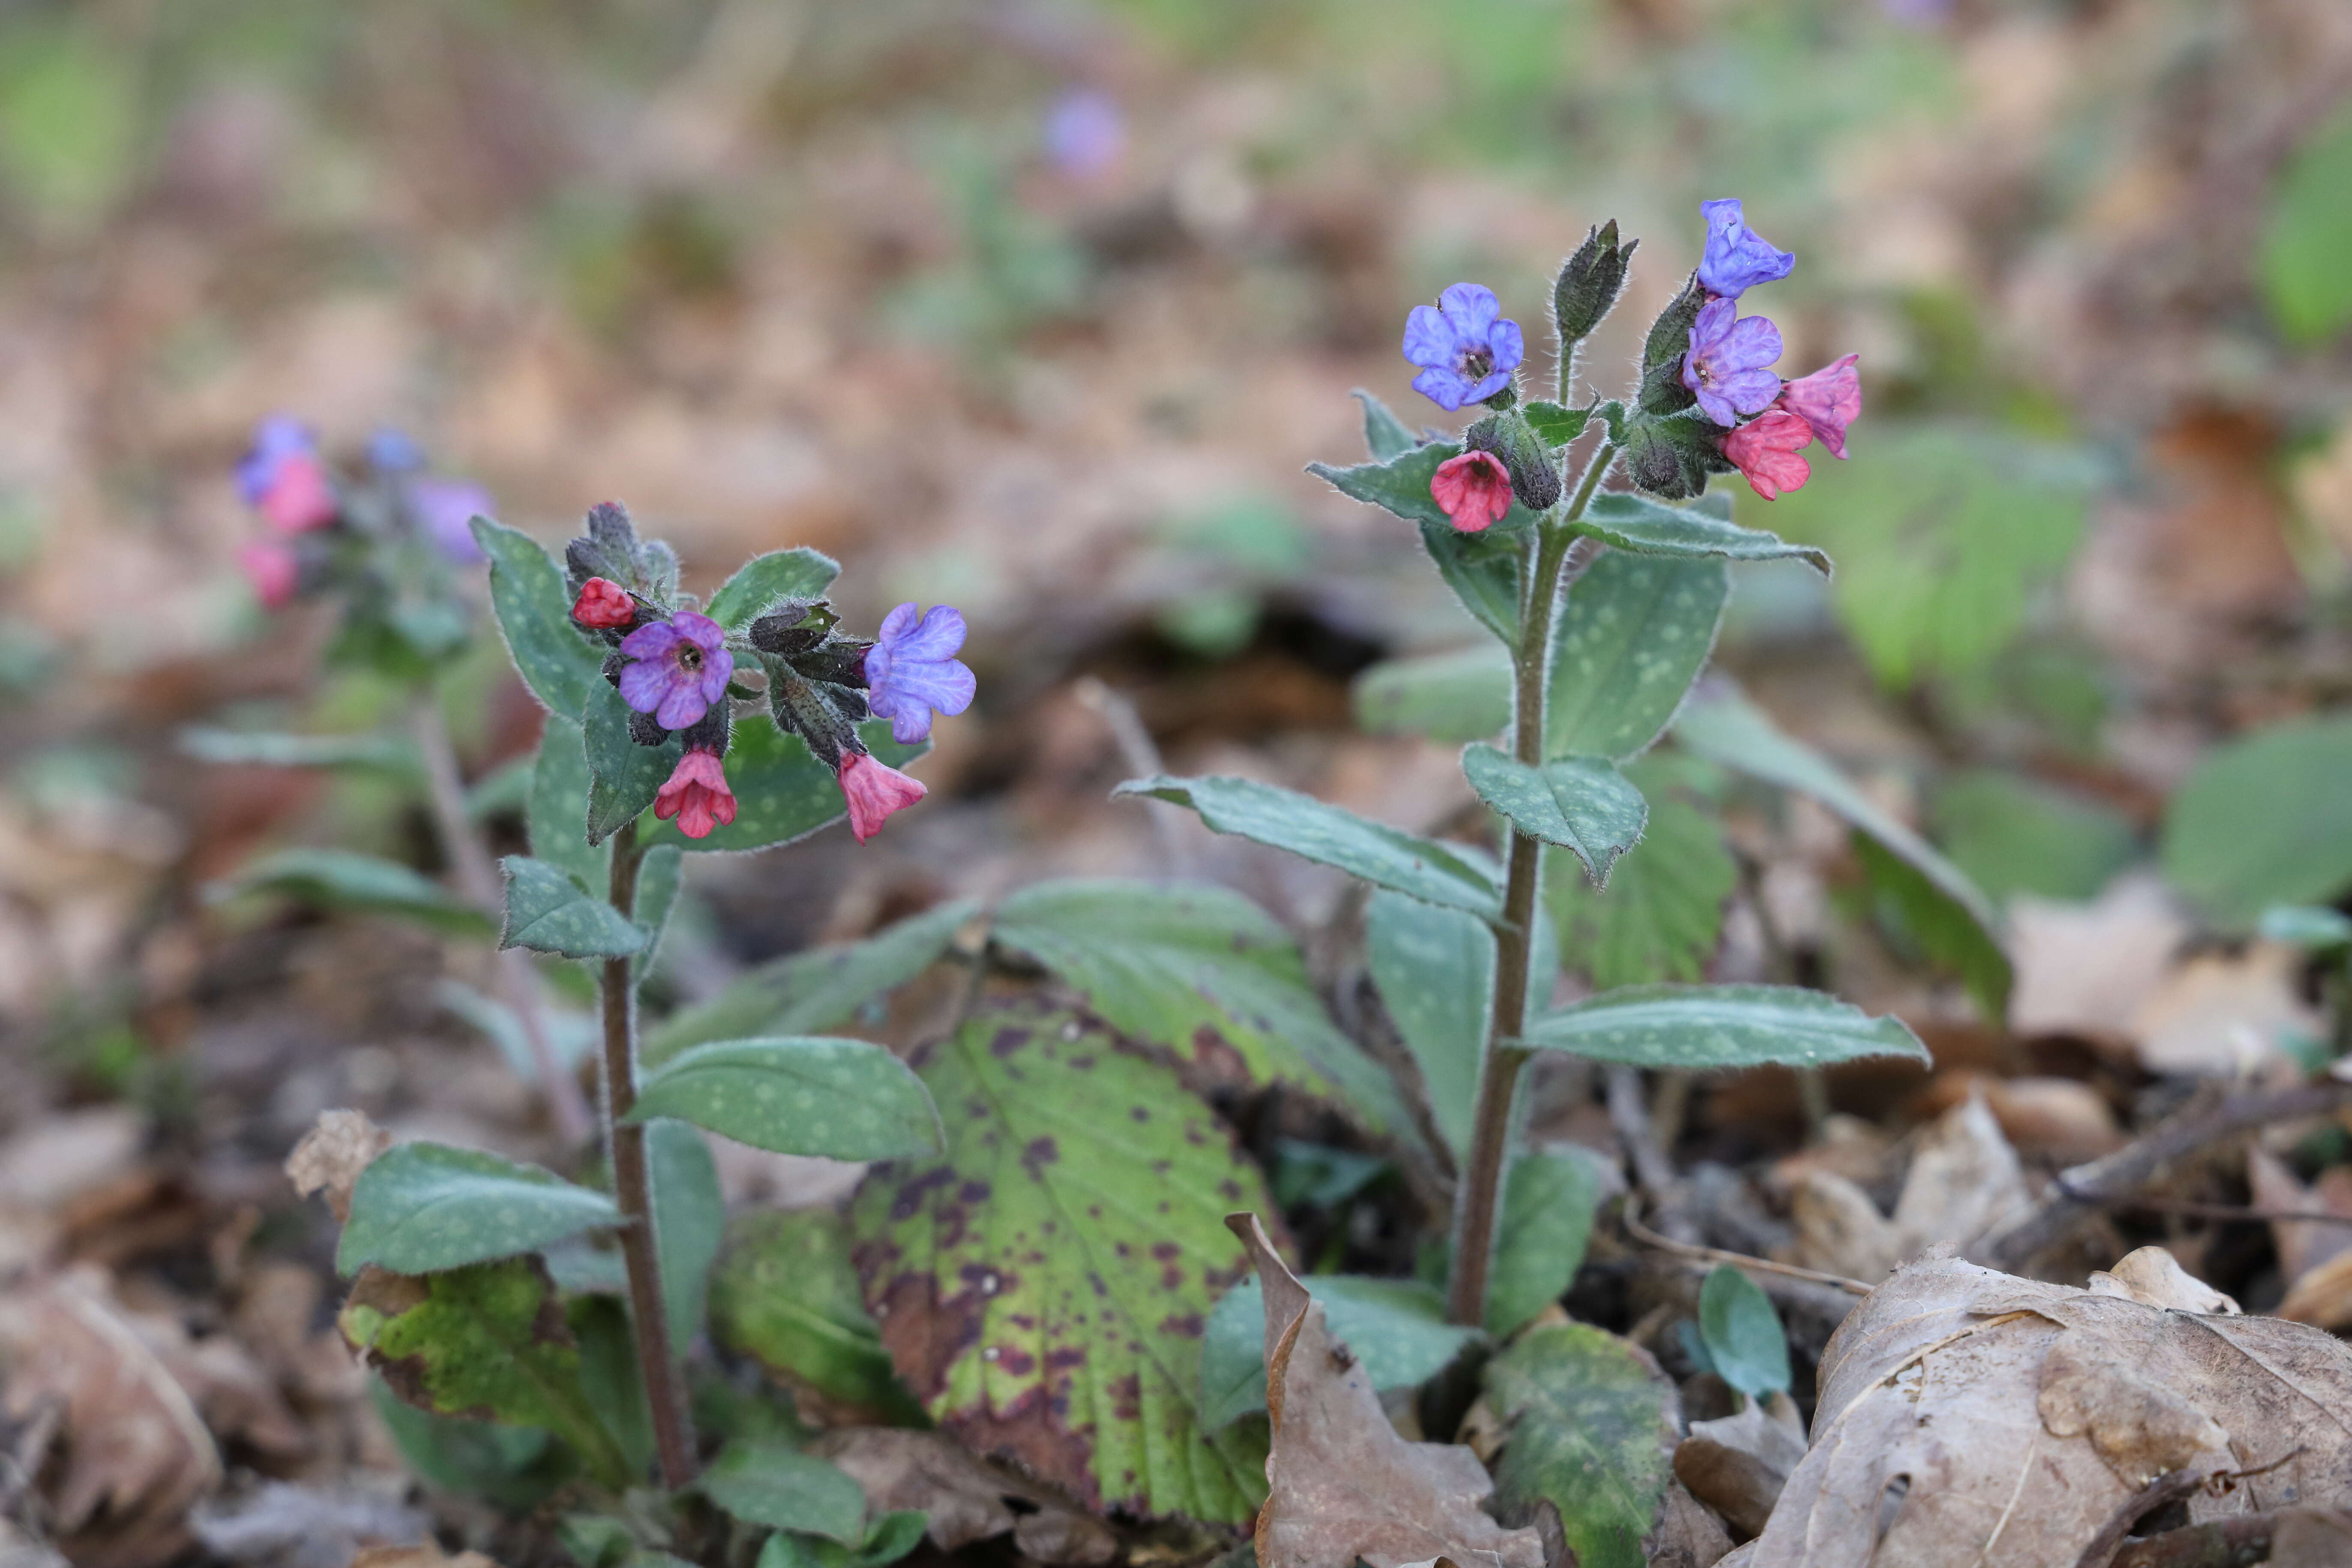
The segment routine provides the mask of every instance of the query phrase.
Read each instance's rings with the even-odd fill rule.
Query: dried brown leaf
[[[1376,1568],[1398,1568],[1443,1557],[1464,1568],[1543,1568],[1545,1555],[1538,1531],[1504,1529],[1477,1506],[1493,1489],[1493,1481],[1471,1449],[1454,1445],[1409,1442],[1391,1426],[1369,1380],[1344,1343],[1329,1336],[1322,1309],[1275,1253],[1255,1215],[1239,1214],[1227,1221],[1247,1247],[1263,1284],[1272,1442],[1266,1467],[1270,1495],[1258,1515],[1255,1542],[1260,1568],[1348,1568],[1359,1556]]]
[[[337,1222],[348,1221],[352,1188],[362,1171],[391,1144],[391,1135],[374,1125],[362,1111],[331,1109],[321,1113],[315,1126],[302,1138],[287,1160],[284,1168],[298,1194],[305,1197],[322,1191]]]
[[[2021,1165],[1982,1095],[1973,1092],[1927,1128],[1919,1139],[1892,1218],[1881,1215],[1867,1195],[1852,1183],[1825,1170],[1807,1170],[1800,1176],[1791,1199],[1796,1235],[1792,1261],[1866,1282],[1883,1279],[1899,1264],[1941,1243],[1961,1250],[2011,1224],[2032,1206]]]
[[[1789,1478],[1807,1452],[1802,1419],[1786,1393],[1775,1393],[1763,1402],[1751,1400],[1734,1416],[1690,1423],[1689,1434],[1676,1447],[1674,1463],[1676,1479],[1698,1500],[1719,1511],[1743,1536],[1759,1534]]]
[[[927,1532],[932,1543],[947,1552],[1013,1531],[1017,1520],[1008,1498],[1040,1506],[1059,1500],[1050,1489],[1013,1478],[979,1462],[965,1447],[941,1433],[898,1428],[852,1427],[825,1433],[812,1448],[858,1481],[875,1514],[901,1510],[923,1510],[929,1515]]]
[[[2101,1292],[2016,1279],[1946,1257],[1907,1266],[1862,1302],[1833,1336],[1823,1357],[1813,1445],[1791,1476],[1758,1543],[1750,1568],[2032,1568],[2069,1563],[2154,1473],[2242,1472],[2231,1487],[2190,1495],[2192,1520],[2267,1510],[2290,1501],[2335,1507],[2352,1498],[2352,1348],[2304,1325],[2175,1305],[2214,1297],[2161,1258],[2135,1257],[2117,1266]]]

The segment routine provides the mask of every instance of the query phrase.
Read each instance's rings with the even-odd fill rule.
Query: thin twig
[[[1717,1248],[1671,1239],[1650,1229],[1639,1220],[1638,1199],[1629,1194],[1620,1215],[1629,1234],[1643,1244],[1673,1255],[1713,1265],[1727,1265],[1740,1269],[1832,1287],[1858,1296],[1868,1295],[1874,1287],[1860,1280]]]
[[[2055,1191],[2078,1203],[2113,1208],[2132,1208],[2180,1216],[2230,1222],[2293,1222],[2352,1226],[2352,1215],[2325,1210],[2279,1209],[2166,1198],[2142,1194],[2101,1194],[2079,1189],[2067,1172],[2060,1172],[2053,1178]]]
[[[2074,1568],[2110,1568],[2116,1554],[2137,1523],[2150,1513],[2197,1490],[2205,1480],[2201,1472],[2179,1468],[2158,1476],[2118,1507],[2079,1554]]]
[[[1162,757],[1131,700],[1095,677],[1085,675],[1073,683],[1072,690],[1079,702],[1101,717],[1120,754],[1122,764],[1134,776],[1150,778],[1164,772]],[[1165,872],[1173,879],[1191,875],[1191,856],[1176,824],[1177,809],[1163,803],[1146,801],[1147,815],[1152,825]]]

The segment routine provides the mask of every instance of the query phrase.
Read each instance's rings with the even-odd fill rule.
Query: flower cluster
[[[757,675],[771,720],[835,773],[857,840],[869,840],[889,816],[924,797],[926,786],[872,756],[856,725],[869,717],[887,719],[901,744],[928,739],[935,714],[959,715],[974,698],[976,678],[957,658],[967,630],[960,612],[941,605],[920,616],[913,603],[894,609],[872,641],[839,635],[837,617],[824,599],[787,599],[772,604],[734,636],[677,592],[677,560],[665,543],[638,539],[624,508],[607,502],[589,513],[586,534],[571,542],[566,556],[573,625],[609,647],[604,671],[631,711],[631,739],[648,747],[681,741],[678,761],[655,797],[654,814],[697,840],[736,819],[738,805],[724,767],[733,720],[731,701],[762,696],[742,681]]]

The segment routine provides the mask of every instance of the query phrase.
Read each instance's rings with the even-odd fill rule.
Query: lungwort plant
[[[1585,1568],[1638,1563],[1667,1495],[1675,1391],[1626,1341],[1550,1311],[1577,1273],[1601,1183],[1586,1155],[1526,1145],[1515,1110],[1526,1066],[1545,1051],[1639,1068],[1711,1069],[1925,1053],[1904,1025],[1791,986],[1633,984],[1555,1004],[1556,955],[1540,901],[1548,851],[1563,849],[1595,889],[1642,856],[1651,805],[1626,772],[1681,710],[1711,650],[1732,562],[1821,555],[1733,521],[1712,478],[1741,471],[1767,499],[1806,483],[1809,443],[1839,455],[1860,401],[1853,358],[1784,383],[1776,329],[1738,302],[1792,263],[1713,202],[1704,262],[1650,329],[1634,384],[1620,398],[1579,395],[1579,347],[1618,301],[1635,246],[1601,226],[1559,274],[1554,395],[1529,395],[1523,333],[1487,289],[1462,284],[1412,315],[1403,344],[1420,391],[1448,412],[1483,405],[1464,431],[1419,436],[1367,395],[1368,461],[1313,471],[1412,526],[1435,569],[1509,659],[1509,710],[1461,760],[1501,846],[1418,837],[1288,790],[1234,777],[1150,777],[1120,787],[1369,883],[1366,957],[1405,1056],[1376,1048],[1327,1007],[1292,937],[1246,899],[1218,887],[1073,880],[938,908],[856,944],[788,956],[701,1005],[641,1027],[636,993],[692,852],[780,846],[846,817],[861,840],[923,789],[895,768],[973,695],[954,611],[901,606],[870,643],[845,635],[825,598],[835,566],[806,549],[760,556],[700,602],[681,592],[675,556],[603,506],[559,565],[520,532],[476,521],[506,646],[548,713],[530,789],[530,856],[506,861],[505,943],[595,967],[603,1002],[603,1161],[578,1182],[480,1152],[352,1140],[341,1266],[359,1274],[342,1326],[382,1378],[386,1413],[429,1478],[516,1506],[551,1500],[574,1555],[593,1565],[669,1552],[724,1563],[881,1564],[929,1534],[946,1550],[1008,1531],[1033,1559],[1100,1563],[1118,1548],[1099,1517],[1150,1530],[1165,1560],[1206,1560],[1253,1516],[1265,1568],[1388,1567],[1442,1555],[1537,1568],[1546,1505]],[[1421,1279],[1292,1273],[1281,1209],[1329,1208],[1402,1165],[1454,1214]],[[876,1163],[845,1210],[723,1215],[704,1133],[775,1151]],[[937,963],[963,969],[953,1020],[908,1060],[833,1030]],[[1321,1106],[1349,1148],[1272,1141],[1272,1169],[1244,1149],[1223,1110],[1275,1085]],[[1444,1377],[1475,1394],[1483,1451],[1401,1439],[1378,1399]],[[1790,786],[1855,793],[1807,753]]]

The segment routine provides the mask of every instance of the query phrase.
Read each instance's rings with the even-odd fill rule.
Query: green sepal
[[[1643,354],[1643,376],[1638,402],[1641,409],[1653,414],[1673,414],[1695,405],[1697,398],[1680,380],[1681,363],[1689,351],[1691,331],[1708,297],[1694,271],[1683,289],[1654,320],[1646,335]]]
[[[1710,475],[1734,471],[1735,467],[1724,455],[1718,443],[1724,430],[1702,416],[1660,417],[1636,416],[1628,426],[1624,441],[1626,472],[1639,489],[1670,500],[1685,500],[1705,493]]]
[[[1465,449],[1486,451],[1500,458],[1510,476],[1515,498],[1519,505],[1535,513],[1546,512],[1559,502],[1563,489],[1559,460],[1525,416],[1515,407],[1491,414],[1475,423],[1465,433]]]

